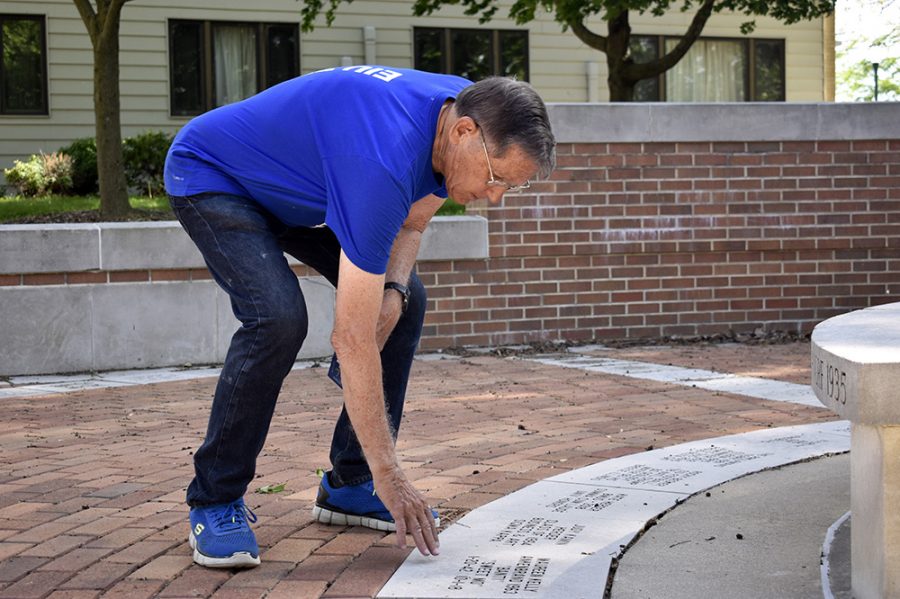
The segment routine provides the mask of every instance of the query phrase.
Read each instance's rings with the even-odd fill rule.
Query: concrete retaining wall
[[[0,376],[166,366],[223,362],[231,336],[238,326],[227,297],[210,278],[199,253],[177,222],[0,226]],[[438,217],[424,237],[421,253],[423,260],[483,259],[487,257],[487,222],[479,216]],[[310,329],[300,357],[319,357],[332,353],[329,340],[333,319],[334,290],[328,282],[293,259],[288,260],[298,275],[310,315]]]

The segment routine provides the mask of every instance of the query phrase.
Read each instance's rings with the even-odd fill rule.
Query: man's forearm
[[[385,280],[389,282],[396,282],[407,285],[415,264],[422,236],[421,232],[411,227],[403,226],[397,236],[392,248],[385,276]]]
[[[364,451],[367,462],[374,475],[389,471],[398,465],[393,445],[393,439],[384,406],[382,373],[380,356],[375,345],[370,347],[338,348],[342,365],[342,378],[345,404],[355,433]]]
[[[414,267],[422,233],[415,229],[404,226],[398,234],[393,245],[385,275],[385,281],[408,285],[411,273]],[[384,289],[382,304],[377,326],[376,335],[379,350],[383,348],[401,316],[403,299],[398,291],[391,289]]]

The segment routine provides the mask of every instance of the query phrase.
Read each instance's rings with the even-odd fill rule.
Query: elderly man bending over
[[[372,66],[327,69],[282,83],[244,101],[218,108],[192,120],[178,134],[166,160],[165,182],[175,214],[201,252],[216,282],[227,292],[241,326],[234,335],[215,392],[206,437],[194,456],[195,476],[187,489],[194,561],[211,568],[259,565],[258,545],[249,524],[257,519],[242,501],[268,432],[278,394],[306,336],[308,321],[303,295],[284,254],[288,253],[325,276],[337,288],[333,339],[345,406],[337,422],[330,451],[332,469],[323,476],[313,513],[319,521],[397,531],[400,546],[409,532],[422,554],[438,554],[437,515],[403,473],[394,449],[411,365],[422,330],[427,295],[413,270],[422,232],[447,195],[462,204],[483,198],[497,204],[506,192],[528,187],[530,179],[549,176],[554,166],[555,144],[544,103],[529,84],[504,78],[491,78],[475,83],[453,76]]]

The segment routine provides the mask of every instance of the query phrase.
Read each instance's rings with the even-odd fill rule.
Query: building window
[[[785,101],[785,40],[738,39],[700,38],[696,41],[680,62],[661,76],[638,82],[635,91],[635,101],[709,102]],[[631,52],[636,62],[647,62],[675,48],[680,38],[635,35],[631,39]]]
[[[475,81],[494,75],[511,76],[524,81],[528,81],[528,32],[515,30],[460,29],[436,28],[414,28],[414,61],[416,69],[432,72],[453,74]]]
[[[178,116],[193,116],[216,107],[238,101],[299,74],[299,30],[296,24],[215,22],[201,21],[169,20],[170,83],[171,114]]]
[[[0,14],[0,48],[2,48],[2,61],[0,61],[0,114],[26,115],[35,114],[48,114],[45,21],[42,16]]]

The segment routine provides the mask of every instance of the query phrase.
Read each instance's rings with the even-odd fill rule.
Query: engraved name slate
[[[667,461],[697,463],[703,463],[712,465],[716,467],[724,467],[754,460],[771,455],[770,453],[762,453],[752,454],[716,446],[702,448],[689,450],[689,451],[664,457],[663,459]]]
[[[641,464],[638,464],[598,476],[592,477],[592,480],[608,484],[620,484],[637,488],[645,486],[667,487],[702,473],[700,470],[668,469],[659,468]]]

